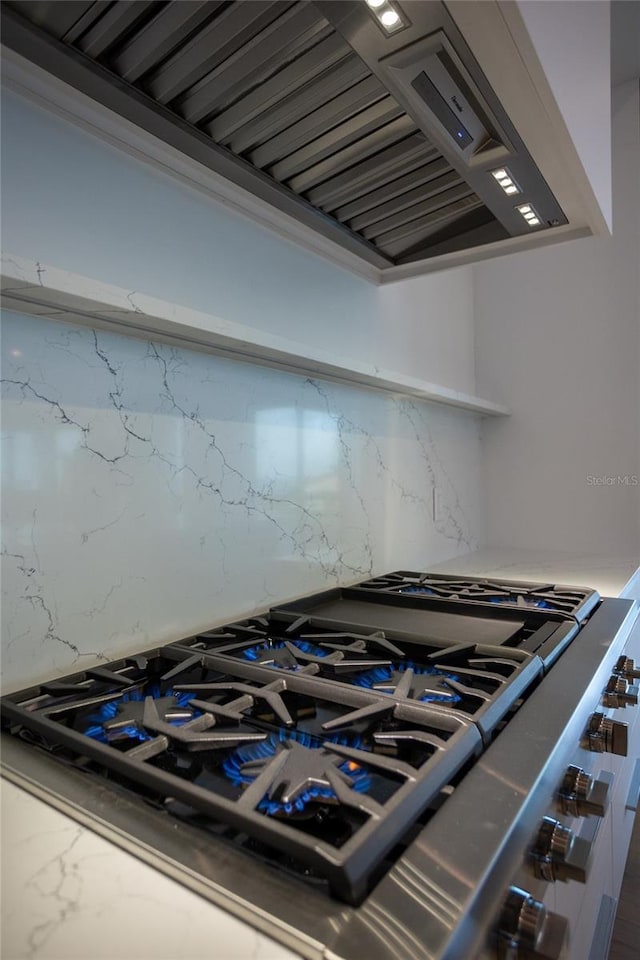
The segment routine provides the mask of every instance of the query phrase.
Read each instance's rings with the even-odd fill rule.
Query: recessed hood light
[[[396,3],[389,0],[365,0],[366,5],[368,6],[376,21],[386,34],[394,34],[410,25],[410,22]]]
[[[391,27],[400,22],[400,18],[395,10],[389,9],[391,10],[386,10],[381,14],[380,19],[381,23],[386,27]]]
[[[521,205],[516,208],[527,222],[528,226],[533,227],[537,226],[541,223],[541,219],[535,209],[529,202],[525,204]]]
[[[492,175],[507,195],[514,195],[522,192],[520,188],[514,180],[507,168],[503,167],[490,172]]]

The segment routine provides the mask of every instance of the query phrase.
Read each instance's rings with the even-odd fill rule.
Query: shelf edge
[[[209,314],[59,269],[20,256],[2,253],[2,307],[23,313],[105,329],[115,329],[127,335],[153,337],[178,346],[206,351],[240,361],[269,366],[302,376],[325,379],[369,388],[447,406],[459,410],[484,416],[509,416],[509,410],[501,405],[443,386],[352,360],[347,364],[332,355],[242,324],[237,323]]]

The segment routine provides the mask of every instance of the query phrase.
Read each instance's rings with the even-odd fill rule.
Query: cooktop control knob
[[[559,804],[562,812],[574,817],[591,816],[593,815],[603,817],[606,812],[608,801],[609,783],[599,780],[593,781],[591,776],[581,768],[571,764],[565,773],[559,794]]]
[[[551,882],[558,880],[567,881],[571,879],[584,883],[587,878],[587,866],[591,845],[588,841],[574,835],[572,830],[551,817],[544,817],[531,853],[531,857],[534,873],[538,879]]]
[[[608,752],[627,757],[627,724],[623,722],[609,719],[603,713],[597,712],[590,717],[585,733],[584,745],[593,752]]]
[[[610,679],[605,690],[602,701],[604,706],[614,708],[624,708],[628,705],[637,705],[638,701],[638,686],[634,685],[628,684],[626,677],[613,674]]]
[[[640,667],[636,667],[634,660],[623,655],[619,657],[615,665],[613,673],[630,680],[640,678]]]
[[[500,960],[560,960],[567,937],[568,924],[564,918],[547,911],[543,903],[534,899],[528,892],[512,885],[509,891],[500,917],[497,934],[497,953]]]

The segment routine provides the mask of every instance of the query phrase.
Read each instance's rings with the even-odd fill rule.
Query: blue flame
[[[370,689],[376,684],[381,683],[387,683],[391,680],[393,671],[391,667],[387,666],[373,668],[360,674],[354,676],[354,684]]]
[[[512,605],[521,605],[522,601],[526,606],[544,609],[554,609],[554,605],[544,600],[540,600],[520,595],[521,599],[519,603],[515,596],[499,597],[475,596],[463,594],[459,594],[460,599],[481,602],[490,602],[497,605],[511,604]],[[400,593],[436,596],[442,596],[434,590],[425,586],[410,586],[401,588]]]
[[[432,595],[437,595],[435,591],[427,587],[421,586],[410,586],[401,588],[400,593],[407,594]]]
[[[178,706],[187,707],[194,696],[192,692],[184,692],[178,693],[168,690],[163,694],[158,684],[154,684],[145,690],[138,688],[125,692],[120,698],[102,704],[97,713],[89,715],[86,719],[90,724],[84,731],[85,735],[104,743],[110,742],[104,724],[116,717],[119,705],[129,702],[143,702],[148,695],[156,699],[173,696]],[[143,742],[152,739],[151,734],[133,724],[118,729],[118,737],[125,736],[130,739]],[[169,721],[176,726],[185,723],[187,719],[177,719]],[[199,715],[199,711],[194,711],[191,719]]]
[[[264,642],[248,648],[243,649],[243,656],[247,659],[254,661],[258,661],[261,653],[267,650],[280,650],[285,649],[285,641],[274,641],[270,643]],[[289,641],[302,652],[311,655],[319,657],[328,657],[329,651],[303,640],[297,639]],[[276,659],[270,666],[282,669],[288,668],[283,664],[279,664]]]
[[[242,770],[243,765],[249,761],[261,759],[267,760],[275,755],[279,743],[289,740],[293,740],[310,749],[321,749],[324,741],[359,748],[362,742],[360,738],[349,738],[343,735],[331,736],[320,739],[302,731],[280,731],[276,733],[271,733],[266,740],[242,746],[225,758],[222,767],[227,777],[237,786],[252,784],[258,774],[252,776]],[[271,800],[265,795],[258,805],[258,809],[270,816],[286,813],[287,815],[303,811],[310,801],[322,799],[336,800],[335,792],[330,787],[314,787],[305,791],[292,803],[285,804]],[[360,792],[367,792],[371,785],[370,775],[359,766],[354,766],[353,761],[346,760],[337,767],[352,780],[351,789]]]
[[[394,672],[403,672],[411,668],[416,675],[431,675],[442,676],[455,681],[459,681],[459,677],[453,673],[432,667],[417,665],[411,661],[400,661],[392,667],[377,667],[359,675],[354,678],[354,683],[368,689],[372,688],[377,684],[385,684],[391,682]],[[421,702],[428,702],[454,704],[461,701],[462,697],[454,691],[446,694],[440,694],[434,691],[425,694],[419,698]]]
[[[539,600],[519,595],[519,599],[512,597],[496,597],[491,599],[490,602],[497,605],[510,604],[520,606],[523,602],[525,606],[544,609],[554,609],[554,605],[544,600]]]
[[[270,645],[265,642],[252,647],[246,648],[242,651],[244,658],[254,661],[258,660],[260,652],[269,649],[284,649],[284,642],[280,642],[274,642]]]

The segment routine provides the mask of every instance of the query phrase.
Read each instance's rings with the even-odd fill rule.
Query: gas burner
[[[327,803],[339,804],[334,786],[337,775],[349,789],[365,794],[371,786],[371,777],[359,764],[329,752],[327,746],[331,743],[361,749],[360,738],[333,737],[322,740],[300,731],[280,732],[260,743],[241,747],[225,759],[222,765],[226,775],[234,784],[246,786],[254,783],[267,770],[273,776],[257,808],[270,816],[290,817],[307,811],[311,804]]]
[[[437,596],[442,595],[435,591],[425,586],[413,586],[401,588],[399,592],[403,594],[413,594],[433,596]]]
[[[421,586],[402,587],[399,592],[405,594],[429,597],[443,597],[450,600],[481,600],[486,603],[507,604],[511,606],[535,608],[539,610],[559,610],[563,609],[562,605],[552,603],[547,600],[541,600],[524,593],[511,592],[498,595],[484,588],[478,587],[476,591],[464,588],[456,591],[439,589],[435,590],[430,587]]]
[[[506,597],[488,597],[490,603],[497,604],[511,604],[515,603],[518,606],[528,607],[542,609],[559,610],[563,607],[545,600],[536,599],[532,597],[521,594],[515,594],[514,596]]]
[[[163,695],[158,685],[153,685],[146,690],[139,687],[128,690],[120,697],[103,702],[97,711],[83,718],[89,725],[83,731],[85,735],[104,743],[115,743],[120,741],[133,740],[144,742],[152,739],[152,734],[145,729],[144,720],[145,701],[148,696],[154,701],[157,712],[162,721],[168,724],[179,726],[199,716],[201,712],[189,706],[191,695],[167,690]]]
[[[461,701],[463,696],[447,686],[449,682],[460,683],[460,675],[434,667],[416,664],[410,661],[401,661],[390,666],[373,669],[353,678],[354,683],[365,688],[425,702],[453,705]]]
[[[317,659],[325,658],[330,656],[330,651],[302,640],[291,641],[266,639],[262,643],[249,647],[245,647],[242,651],[242,656],[249,661],[261,665],[290,670],[296,670],[304,665],[304,661],[300,654]]]
[[[361,672],[390,665],[390,660],[372,655],[368,652],[366,639],[359,638],[343,643],[326,642],[323,635],[318,635],[319,644],[312,643],[304,636],[296,639],[276,640],[270,639],[262,643],[242,650],[242,656],[246,659],[264,666],[315,674],[319,673],[333,677],[338,677],[342,674]],[[388,647],[401,655],[403,651],[389,643]]]

